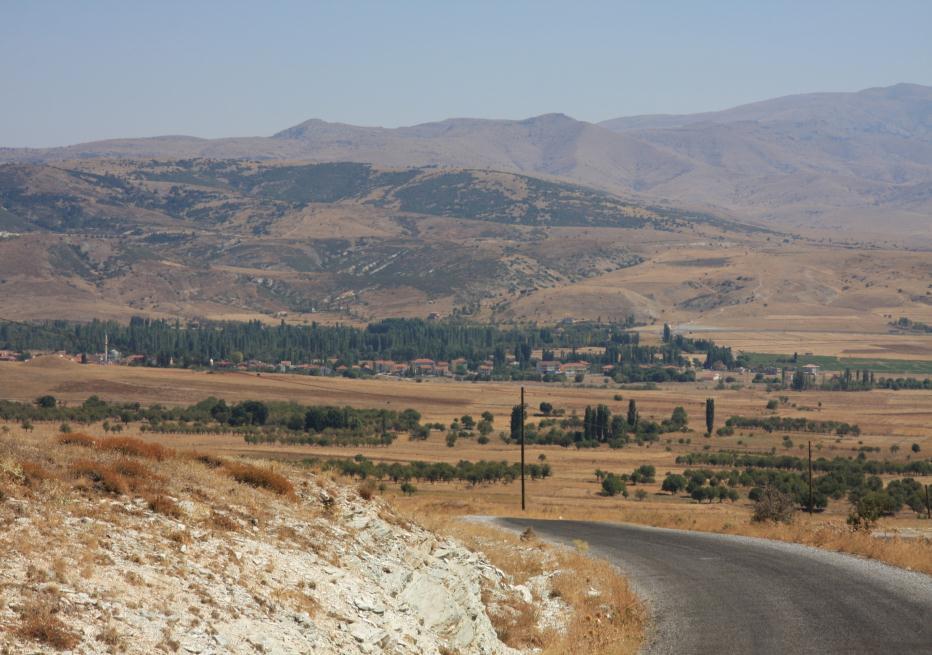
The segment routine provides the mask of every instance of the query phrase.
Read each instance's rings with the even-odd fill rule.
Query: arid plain
[[[748,500],[707,504],[660,492],[660,483],[667,472],[681,472],[690,466],[674,462],[677,456],[692,452],[727,450],[806,456],[807,441],[812,440],[814,458],[855,457],[863,446],[880,450],[868,456],[907,462],[913,444],[919,444],[921,456],[932,450],[932,404],[925,390],[874,390],[867,392],[792,391],[767,392],[763,385],[750,383],[750,376],[738,377],[739,389],[719,389],[711,382],[673,383],[651,390],[625,389],[590,374],[585,385],[532,383],[525,385],[527,402],[533,411],[542,401],[580,416],[587,405],[605,404],[623,414],[630,398],[636,401],[642,417],[660,420],[669,417],[674,408],[683,405],[689,416],[689,432],[664,434],[658,443],[614,449],[582,449],[529,445],[526,456],[529,463],[544,458],[553,468],[552,478],[527,482],[530,515],[538,516],[643,522],[673,527],[748,532],[751,504]],[[499,382],[479,383],[388,378],[357,380],[279,374],[227,373],[133,367],[81,365],[51,355],[25,363],[0,363],[0,397],[26,401],[47,393],[67,403],[79,403],[92,394],[108,400],[173,405],[190,404],[211,395],[233,401],[248,399],[395,409],[414,408],[422,413],[424,421],[448,424],[455,418],[490,411],[495,417],[493,438],[485,446],[472,439],[460,439],[449,448],[441,431],[433,431],[426,441],[412,441],[403,435],[387,447],[327,447],[245,443],[240,435],[141,434],[137,426],[127,425],[127,432],[177,448],[292,461],[350,457],[360,454],[376,461],[400,461],[519,460],[519,448],[498,438],[499,431],[507,431],[511,407],[519,401],[519,384]],[[520,513],[518,483],[471,486],[464,483],[421,484],[410,498],[389,483],[383,492],[417,515],[485,514],[512,515]],[[785,433],[743,429],[728,437],[704,437],[704,401],[714,397],[719,426],[731,415],[754,416],[776,415],[848,422],[860,426],[860,436],[840,438],[829,434],[790,433],[791,447],[784,440]],[[657,483],[629,487],[631,499],[603,497],[595,470],[626,474],[644,463],[657,468]],[[832,501],[825,512],[797,520],[797,529],[824,530],[851,539],[844,525],[848,502]],[[894,516],[880,520],[879,531],[900,531],[907,538],[931,533],[928,523],[907,509]],[[784,397],[776,413],[766,409],[767,400]],[[632,492],[643,488],[648,494],[638,501]],[[781,537],[777,529],[759,528],[771,536]],[[102,434],[101,426],[91,426],[88,432]]]

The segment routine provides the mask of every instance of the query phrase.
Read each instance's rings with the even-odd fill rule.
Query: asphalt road
[[[613,562],[625,572],[635,591],[648,602],[653,623],[643,653],[775,655],[817,654],[932,654],[932,578],[868,560],[797,545],[751,538],[606,523],[512,519],[500,519],[502,525],[519,529],[531,526],[540,537],[566,542],[580,538],[588,543],[592,552]]]

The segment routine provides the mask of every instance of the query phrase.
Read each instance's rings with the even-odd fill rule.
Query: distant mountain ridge
[[[875,232],[928,233],[932,208],[932,88],[913,84],[902,84],[852,93],[816,93],[782,97],[715,112],[687,115],[634,116],[592,124],[561,114],[546,114],[522,120],[453,119],[399,128],[363,127],[312,119],[267,137],[205,139],[183,136],[111,140],[50,149],[0,149],[0,161],[47,161],[104,157],[177,159],[190,158],[365,162],[381,166],[431,166],[493,170],[562,178],[619,193],[635,193],[650,201],[711,210],[737,218],[793,228],[855,228]]]
[[[839,110],[846,110],[852,113],[848,128],[866,127],[872,123],[880,127],[888,124],[894,128],[890,132],[905,136],[914,136],[926,139],[932,138],[932,87],[904,83],[888,87],[871,88],[856,93],[830,92],[791,95],[743,105],[720,111],[676,115],[666,114],[631,116],[603,121],[598,124],[614,131],[676,128],[703,123],[724,124],[742,122],[777,123],[801,123],[818,120],[827,124],[842,117]]]

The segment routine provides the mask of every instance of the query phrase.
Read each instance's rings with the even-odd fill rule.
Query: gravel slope
[[[560,541],[586,540],[593,552],[616,563],[628,576],[634,588],[650,605],[654,625],[643,652],[651,654],[683,653],[749,654],[932,653],[932,577],[868,560],[793,544],[752,538],[627,525],[590,522],[502,519],[499,524],[519,530],[531,526],[539,535]]]

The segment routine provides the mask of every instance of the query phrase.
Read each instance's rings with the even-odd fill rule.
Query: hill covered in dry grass
[[[237,161],[184,160],[180,161],[71,162],[52,165],[11,164],[0,166],[0,274],[6,315],[33,316],[37,308],[54,317],[126,316],[136,313],[197,316],[239,316],[281,312],[356,314],[363,318],[375,316],[446,314],[509,302],[538,288],[564,286],[643,261],[636,243],[643,238],[692,239],[727,234],[742,238],[767,232],[704,213],[645,203],[584,187],[520,175],[488,171],[417,168],[385,169],[363,164],[273,164]],[[616,310],[621,317],[635,309],[627,305]]]

